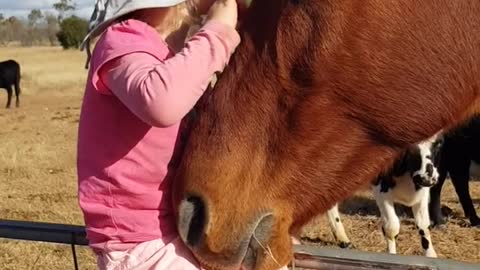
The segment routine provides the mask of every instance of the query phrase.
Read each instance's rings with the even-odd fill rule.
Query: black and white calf
[[[19,97],[20,93],[20,76],[21,78],[20,69],[20,65],[16,61],[12,60],[8,60],[6,61],[0,62],[0,88],[3,88],[7,90],[8,97],[7,101],[6,108],[10,108],[11,101],[13,92],[13,88],[15,89],[16,101],[16,107],[19,107],[20,103]]]
[[[337,204],[327,211],[327,214],[330,227],[335,239],[338,243],[338,245],[342,248],[351,248],[352,244],[350,240],[347,235],[342,222],[341,221],[339,212],[338,208],[338,204]]]
[[[415,221],[420,234],[421,244],[426,256],[431,257],[437,257],[436,253],[432,244],[430,233],[430,220],[428,208],[429,200],[430,188],[437,183],[439,174],[438,175],[437,167],[440,160],[441,148],[443,141],[440,135],[436,135],[431,138],[415,145],[406,150],[403,154],[395,163],[392,169],[386,174],[379,176],[375,181],[372,187],[374,196],[381,215],[382,223],[382,230],[386,240],[389,253],[396,253],[396,244],[395,242],[400,230],[400,221],[395,211],[394,203],[399,203],[412,208]],[[328,211],[329,222],[335,236],[342,246],[350,246],[350,241],[346,235],[338,215],[338,206],[336,205]]]
[[[469,190],[469,181],[472,176],[480,177],[480,116],[476,116],[464,125],[455,130],[450,133],[445,135],[444,145],[442,148],[442,156],[440,168],[440,175],[438,184],[431,189],[430,214],[434,225],[440,225],[446,223],[441,212],[440,199],[442,187],[446,179],[449,174],[464,211],[465,217],[469,218],[470,222],[472,226],[480,226],[480,219],[475,210]]]

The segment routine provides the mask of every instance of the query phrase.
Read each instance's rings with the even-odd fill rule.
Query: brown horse
[[[198,114],[179,166],[175,186],[174,198],[178,214],[178,229],[182,238],[207,269],[237,269],[242,264],[257,269],[276,269],[292,260],[290,236],[313,217],[326,211],[337,202],[349,196],[391,165],[402,149],[444,130],[448,130],[478,111],[480,78],[480,0],[365,0],[361,1],[335,0],[254,0],[241,26],[242,42],[213,90],[206,94],[198,104]]]

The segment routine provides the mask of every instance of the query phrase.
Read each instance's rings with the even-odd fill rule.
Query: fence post
[[[78,262],[76,254],[76,250],[75,245],[76,241],[76,237],[74,233],[71,234],[72,237],[72,241],[71,246],[73,258],[75,270],[79,270]]]

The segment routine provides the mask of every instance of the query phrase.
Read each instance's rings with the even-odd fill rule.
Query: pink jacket
[[[202,94],[214,72],[222,70],[240,39],[236,30],[219,23],[209,22],[192,37],[181,52],[174,54],[153,28],[141,21],[129,20],[109,27],[97,43],[93,53],[80,117],[78,141],[78,154],[79,204],[84,214],[88,238],[92,247],[101,250],[121,250],[140,242],[174,236],[176,232],[171,204],[170,183],[165,177],[178,135],[180,121],[192,108]]]

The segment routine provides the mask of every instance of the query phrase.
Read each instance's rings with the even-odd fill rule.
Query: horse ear
[[[250,7],[253,1],[254,0],[237,0],[237,2],[239,9],[239,18],[243,17],[243,16],[247,11]]]
[[[254,1],[252,0],[237,0],[237,2],[241,8],[246,9],[248,9],[252,3]]]

